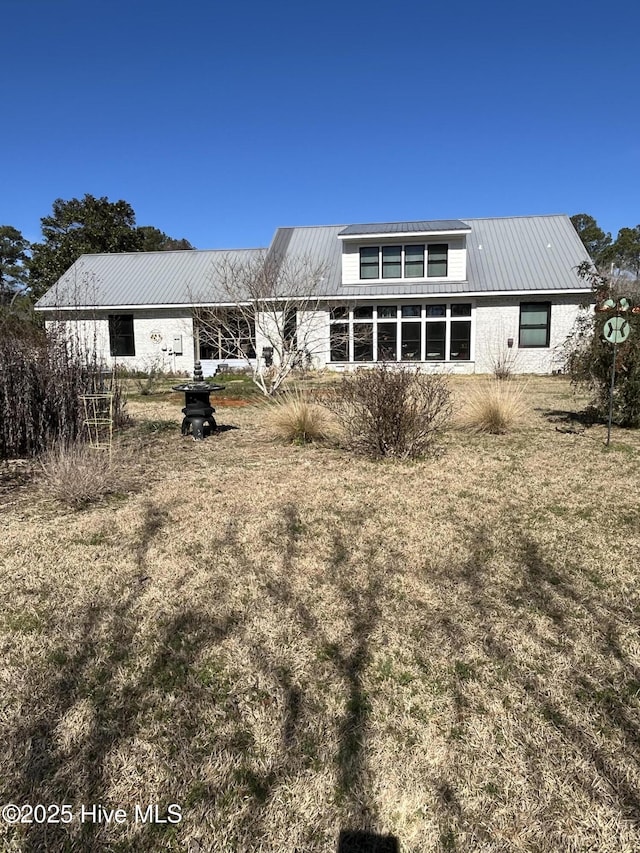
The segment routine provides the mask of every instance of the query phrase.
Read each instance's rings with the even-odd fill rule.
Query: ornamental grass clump
[[[363,368],[343,377],[341,382],[326,404],[336,415],[341,425],[347,447],[372,458],[391,457],[412,459],[424,456],[432,451],[439,432],[445,427],[451,416],[451,393],[446,378],[441,375],[421,373],[419,370],[382,364],[373,368]]]
[[[295,391],[287,391],[266,405],[266,423],[271,432],[279,438],[289,443],[304,444],[311,442],[325,441],[332,437],[334,430],[330,413],[320,405],[306,398],[302,393]]]
[[[527,407],[525,395],[526,384],[494,379],[478,385],[470,392],[461,416],[461,421],[463,425],[474,431],[495,434],[507,433],[522,421],[527,411]]]

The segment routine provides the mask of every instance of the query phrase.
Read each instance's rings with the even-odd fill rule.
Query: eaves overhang
[[[434,237],[452,237],[469,234],[471,233],[472,229],[467,227],[463,229],[451,229],[435,231],[413,231],[343,234],[338,234],[338,240],[345,242],[356,242],[361,243],[366,241],[393,240],[419,239],[424,239]]]

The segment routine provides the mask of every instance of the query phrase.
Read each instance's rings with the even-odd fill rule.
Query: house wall
[[[366,245],[375,246],[423,243],[447,243],[449,247],[448,258],[448,273],[447,278],[409,279],[410,283],[445,281],[466,281],[466,245],[464,237],[450,238],[443,237],[430,239],[405,237],[399,240],[397,236],[392,239],[381,239],[373,241],[364,241],[357,243],[343,242],[342,263],[343,284],[354,284],[363,283],[360,278],[360,247]],[[400,281],[408,281],[405,279],[383,279],[384,284]],[[370,284],[377,279],[368,279],[364,283]]]
[[[468,299],[459,296],[454,300],[442,298],[436,301],[470,301],[473,306],[472,325],[471,360],[463,362],[422,362],[420,368],[427,371],[456,373],[493,373],[495,365],[502,359],[508,359],[512,372],[544,374],[563,368],[562,345],[572,330],[581,304],[586,297],[577,295],[547,297],[539,296],[508,297],[492,297]],[[520,302],[551,301],[550,343],[548,348],[519,348]],[[327,308],[318,314],[319,343],[316,353],[319,362],[328,368],[338,371],[351,370],[364,364],[334,363],[330,362],[329,339],[330,329],[329,312]],[[393,300],[399,304],[425,300],[414,297],[410,300]],[[509,338],[513,338],[513,346],[509,348],[507,342]]]
[[[508,357],[513,373],[546,373],[562,368],[562,345],[572,330],[581,303],[586,297],[578,295],[557,295],[552,297],[539,296],[475,298],[472,322],[472,360],[467,362],[438,362],[423,364],[424,370],[460,373],[492,373],[497,360]],[[73,319],[61,320],[47,319],[47,326],[59,325],[70,339],[76,340],[88,350],[96,352],[99,360],[110,366],[116,363],[128,368],[147,371],[155,365],[164,370],[192,374],[194,366],[193,326],[191,314],[187,309],[146,309],[120,312],[134,315],[135,356],[111,357],[109,350],[108,314],[113,312],[87,312]],[[331,364],[329,344],[330,334],[329,311],[327,307],[321,310],[302,312],[298,315],[298,344],[309,352],[314,368],[325,367],[337,370],[353,369],[354,365]],[[549,348],[518,348],[521,301],[552,301]],[[257,354],[261,354],[263,346],[269,346],[268,335],[274,334],[268,325],[276,325],[268,316],[257,323]],[[219,362],[202,362],[205,376],[212,376]],[[182,339],[182,355],[173,352],[173,339],[179,335]],[[227,359],[225,364],[242,368],[246,363]],[[513,337],[513,348],[508,348],[506,341]]]
[[[497,360],[508,355],[514,373],[529,373],[546,374],[563,367],[562,346],[572,329],[578,314],[580,304],[585,301],[585,296],[573,295],[548,296],[522,296],[518,299],[501,297],[490,297],[478,300],[476,312],[476,346],[475,373],[492,373]],[[520,302],[551,301],[550,344],[548,348],[519,348]],[[513,347],[509,349],[507,343],[508,338],[513,338]]]
[[[49,316],[46,320],[47,328],[59,327],[69,339],[78,341],[89,352],[95,351],[99,360],[109,366],[117,364],[127,368],[147,371],[152,367],[157,366],[166,371],[192,373],[194,365],[194,349],[192,317],[190,311],[177,309],[157,309],[151,310],[96,311],[83,313],[73,319],[66,319],[62,311],[57,317]],[[110,356],[108,316],[113,313],[132,314],[134,319],[135,356],[122,356],[114,357]],[[174,337],[182,337],[182,356],[173,352]],[[154,338],[161,337],[157,341],[152,339],[152,333]]]
[[[327,308],[326,310],[311,310],[298,312],[298,345],[309,353],[312,367],[317,369],[324,366],[329,360],[329,313]]]

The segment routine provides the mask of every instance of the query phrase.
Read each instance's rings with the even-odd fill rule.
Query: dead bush
[[[373,368],[364,368],[343,377],[341,382],[326,403],[337,416],[344,432],[347,446],[354,450],[375,458],[382,457],[415,458],[423,456],[431,451],[438,432],[444,427],[451,414],[451,393],[446,379],[443,375],[425,374],[416,369],[389,367],[384,364]]]
[[[132,485],[131,467],[122,451],[113,451],[110,455],[107,449],[101,450],[82,442],[66,443],[60,442],[43,454],[40,460],[43,486],[49,496],[71,507],[80,508],[100,501],[110,495],[126,492]]]
[[[0,437],[0,458],[34,457],[60,442],[74,442],[84,431],[85,412],[82,403],[82,395],[112,393],[113,426],[123,426],[126,419],[120,381],[112,375],[106,375],[97,360],[80,347],[79,342],[66,338],[56,327],[46,331],[35,328],[26,322],[16,325],[0,318]]]

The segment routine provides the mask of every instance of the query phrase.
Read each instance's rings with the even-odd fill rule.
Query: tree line
[[[611,266],[632,273],[635,278],[640,278],[640,225],[630,228],[621,228],[614,241],[611,235],[599,227],[594,217],[581,212],[570,217],[574,227],[597,268],[604,271],[610,270]]]
[[[190,250],[195,248],[186,238],[174,239],[154,226],[137,226],[135,213],[131,205],[123,200],[111,202],[105,197],[98,198],[87,193],[82,199],[55,199],[51,214],[41,218],[42,238],[40,242],[29,243],[18,229],[10,225],[0,225],[0,304],[6,304],[23,295],[33,302],[42,296],[82,254]]]

